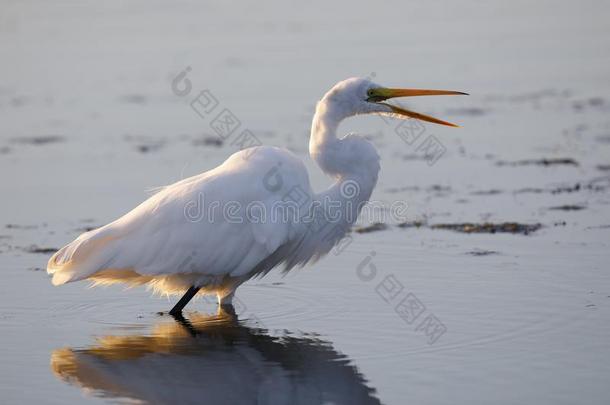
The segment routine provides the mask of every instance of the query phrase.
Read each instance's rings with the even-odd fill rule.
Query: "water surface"
[[[68,8],[29,1],[5,2],[0,18],[0,41],[6,63],[0,64],[0,179],[3,191],[0,214],[0,356],[0,398],[3,403],[163,402],[258,403],[291,403],[296,396],[303,403],[447,404],[452,403],[608,403],[610,368],[610,276],[608,271],[610,224],[610,107],[608,7],[601,1],[482,2],[471,0],[357,5],[352,2],[289,5],[279,1],[271,4],[137,2],[127,6],[94,3]],[[345,123],[340,130],[369,134],[382,156],[382,171],[373,199],[386,205],[399,200],[409,205],[403,219],[383,218],[387,226],[354,233],[344,250],[283,278],[276,274],[244,284],[237,293],[236,317],[217,313],[213,303],[201,300],[190,303],[184,324],[158,312],[170,309],[175,300],[152,296],[146,289],[88,288],[85,282],[54,288],[44,270],[49,254],[83,232],[117,218],[147,197],[147,190],[210,169],[238,149],[231,141],[219,142],[207,117],[197,116],[188,103],[206,88],[265,144],[287,146],[305,160],[317,191],[331,183],[307,157],[307,137],[314,103],[334,82],[353,75],[370,76],[383,85],[464,90],[473,94],[467,98],[421,98],[405,103],[411,108],[462,124],[461,130],[424,125],[419,137],[377,117],[360,117]],[[487,223],[541,224],[530,234],[457,232],[433,227],[437,224]],[[172,79],[189,66],[192,90],[183,97],[172,91]],[[432,136],[445,150],[433,163],[422,154],[421,144]],[[421,226],[398,227],[403,220]],[[364,218],[363,227],[380,218]]]

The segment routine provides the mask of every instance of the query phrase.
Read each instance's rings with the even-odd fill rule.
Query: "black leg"
[[[184,295],[173,308],[169,312],[170,315],[175,316],[181,314],[183,309],[188,303],[197,293],[201,287],[197,287],[191,286]]]
[[[185,330],[193,337],[197,337],[198,333],[191,323],[190,321],[183,317],[182,313],[180,312],[176,314],[172,314],[172,316],[181,326],[185,328]]]

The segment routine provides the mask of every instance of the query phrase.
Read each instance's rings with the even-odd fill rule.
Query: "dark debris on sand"
[[[166,139],[162,137],[155,137],[143,135],[134,135],[128,134],[123,136],[124,140],[129,143],[134,144],[136,150],[141,153],[145,153],[154,152],[159,150],[164,147],[166,143]]]
[[[138,145],[136,149],[141,153],[146,153],[155,151],[160,149],[163,146],[160,144],[150,144],[148,145]]]
[[[27,225],[11,224],[7,224],[4,226],[8,229],[23,229],[25,230],[38,229],[38,226],[36,225]],[[43,227],[46,227],[46,224],[44,224]]]
[[[441,230],[450,230],[463,233],[487,233],[491,234],[498,233],[507,233],[527,235],[542,228],[542,224],[538,223],[530,224],[523,224],[515,222],[491,223],[442,223],[429,225],[421,221],[414,221],[412,222],[405,222],[398,225],[399,228],[425,228]]]
[[[30,246],[23,249],[23,250],[29,253],[44,254],[51,254],[56,252],[60,249],[55,248],[45,247],[40,247],[36,245],[32,245]]]
[[[368,226],[359,227],[353,228],[354,232],[359,233],[368,233],[385,230],[388,229],[388,225],[387,225],[383,223],[375,223]]]
[[[471,192],[470,195],[488,196],[493,195],[497,195],[502,193],[504,191],[497,189],[492,189],[488,190],[480,190]]]
[[[549,188],[524,188],[514,191],[514,194],[529,193],[548,193],[552,194],[573,193],[582,191],[601,192],[606,191],[610,186],[610,177],[602,176],[591,180],[587,182],[583,182],[567,185],[560,185]]]
[[[549,210],[553,210],[570,211],[577,211],[586,209],[586,206],[582,205],[563,205],[559,206],[549,207]]]
[[[412,221],[408,222],[404,222],[397,225],[400,228],[417,228],[424,227],[427,225],[422,221]]]
[[[57,135],[39,135],[37,136],[33,136],[12,138],[10,142],[17,144],[42,145],[62,142],[66,139],[64,137]]]
[[[565,193],[571,193],[576,192],[589,187],[583,187],[579,182],[574,185],[559,186],[552,188],[535,188],[531,187],[519,189],[514,191],[514,194],[533,193],[539,194],[542,193],[558,194]]]
[[[495,251],[480,249],[474,249],[471,251],[465,253],[472,256],[481,256],[498,255],[499,253],[500,252]]]
[[[596,166],[597,169],[601,171],[610,171],[610,164],[600,164]]]
[[[209,146],[220,147],[223,145],[223,141],[221,138],[214,136],[209,136],[202,138],[193,140],[192,144],[196,146]]]
[[[610,224],[606,224],[604,225],[590,226],[584,229],[590,230],[593,229],[610,229]]]
[[[540,223],[530,224],[522,224],[514,222],[494,223],[487,223],[478,224],[474,223],[435,224],[430,226],[431,229],[451,230],[453,231],[465,233],[488,233],[492,234],[499,233],[507,233],[527,235],[538,230],[543,227]]]
[[[535,187],[525,187],[527,188],[522,188],[514,191],[513,194],[533,193],[537,194],[549,192],[549,190],[543,188]]]
[[[551,194],[569,193],[576,192],[580,191],[582,187],[580,183],[576,183],[575,185],[571,186],[560,186],[550,190]]]
[[[97,229],[101,226],[86,226],[78,228],[77,228],[73,231],[78,232],[89,232],[93,230]]]
[[[496,166],[527,166],[531,165],[546,166],[565,165],[574,166],[579,166],[578,162],[571,158],[544,158],[540,159],[528,159],[516,161],[500,161],[496,162]]]

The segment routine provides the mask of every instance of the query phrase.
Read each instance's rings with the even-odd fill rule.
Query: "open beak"
[[[391,98],[402,97],[424,96],[443,95],[468,95],[467,93],[455,91],[418,89],[400,89],[378,88],[369,90],[367,101],[377,103],[389,107],[393,113],[428,122],[455,127],[459,126],[430,116],[415,112],[383,102]]]

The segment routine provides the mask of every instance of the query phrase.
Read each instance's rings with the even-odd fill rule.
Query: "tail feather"
[[[113,257],[112,249],[108,249],[109,243],[117,239],[109,230],[104,227],[99,229],[81,234],[78,238],[55,253],[49,260],[47,266],[47,273],[53,275],[52,281],[53,285],[59,285],[84,279],[105,267],[105,266]]]

